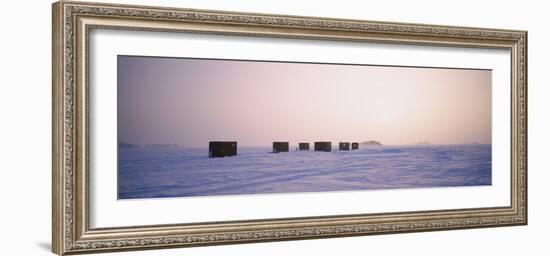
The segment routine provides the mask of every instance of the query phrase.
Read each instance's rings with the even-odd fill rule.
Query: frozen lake
[[[118,199],[223,195],[336,191],[407,188],[491,185],[491,145],[383,146],[360,146],[360,150],[348,151],[317,152],[311,151],[293,151],[275,154],[270,152],[272,148],[253,148],[239,147],[237,156],[221,158],[208,158],[208,149],[166,148],[119,148]]]

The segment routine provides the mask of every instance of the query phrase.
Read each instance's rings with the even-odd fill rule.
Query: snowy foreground
[[[221,195],[306,192],[431,187],[491,185],[491,145],[455,145],[439,146],[364,146],[358,150],[350,151],[314,152],[310,151],[294,151],[275,154],[270,152],[271,148],[238,148],[238,156],[222,158],[208,158],[208,149],[163,148],[119,148],[119,172],[118,177],[119,199]]]

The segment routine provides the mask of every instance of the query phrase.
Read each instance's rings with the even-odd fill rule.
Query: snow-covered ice
[[[316,152],[312,151],[295,151],[280,153],[269,153],[272,148],[238,148],[238,156],[220,158],[208,158],[208,149],[168,148],[119,148],[118,199],[124,199],[249,194],[336,191],[406,188],[464,186],[491,185],[491,145],[473,145],[369,146],[363,146],[359,150],[349,151]]]

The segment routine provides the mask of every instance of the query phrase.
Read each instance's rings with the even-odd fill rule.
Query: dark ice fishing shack
[[[289,142],[273,142],[273,153],[286,152],[290,151],[289,150]]]
[[[326,142],[315,142],[314,145],[314,150],[317,151],[330,152],[332,148],[331,143],[332,142],[328,142],[324,141]]]
[[[221,157],[226,157],[233,156],[237,155],[237,142],[235,141],[213,141],[209,142],[209,156],[210,158]]]

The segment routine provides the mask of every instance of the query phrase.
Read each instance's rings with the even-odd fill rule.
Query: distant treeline
[[[374,140],[369,140],[371,141],[365,141],[360,143],[361,145],[374,146],[381,146],[383,145],[379,142]]]
[[[159,148],[176,147],[181,147],[180,145],[176,144],[145,144],[143,147],[150,148]],[[126,148],[138,148],[143,146],[140,146],[142,145],[133,144],[129,143],[119,142],[119,147]]]
[[[127,143],[119,142],[119,147],[126,148],[136,148],[140,147],[139,145]]]

